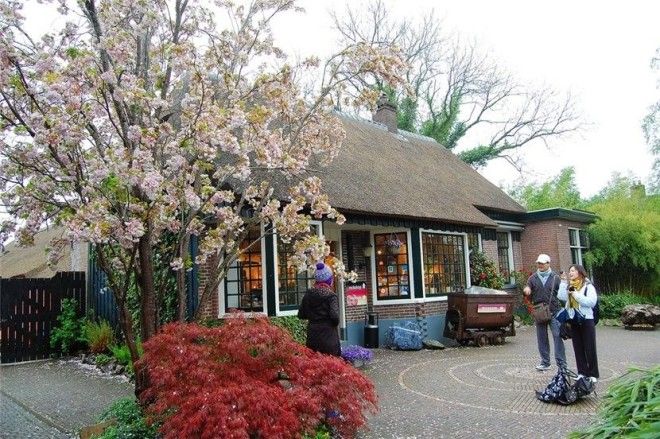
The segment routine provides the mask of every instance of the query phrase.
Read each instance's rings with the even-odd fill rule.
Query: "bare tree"
[[[416,23],[406,19],[395,21],[382,0],[373,0],[364,10],[358,11],[348,7],[344,15],[333,14],[334,23],[343,43],[365,42],[398,46],[410,68],[406,75],[410,87],[406,90],[394,90],[384,83],[358,84],[377,88],[385,92],[391,101],[397,105],[399,128],[423,134],[433,138],[446,147],[457,152],[460,158],[474,167],[480,167],[494,159],[503,158],[520,170],[515,155],[520,148],[532,142],[546,140],[577,130],[581,124],[574,108],[574,102],[570,94],[563,95],[549,88],[531,89],[522,85],[486,55],[481,54],[474,43],[467,44],[445,35],[442,30],[442,24],[432,11]],[[478,133],[478,145],[465,145],[467,132]]]

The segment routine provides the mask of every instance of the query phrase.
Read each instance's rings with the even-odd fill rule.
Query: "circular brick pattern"
[[[545,415],[574,415],[578,413],[592,414],[596,412],[599,399],[598,393],[590,395],[567,407],[540,402],[535,396],[534,389],[543,390],[556,372],[556,369],[540,372],[529,366],[529,357],[496,356],[467,362],[465,357],[443,358],[420,362],[409,366],[400,372],[398,378],[399,385],[406,390],[429,399],[465,407],[506,412]],[[602,380],[609,380],[618,375],[613,369],[601,365]]]

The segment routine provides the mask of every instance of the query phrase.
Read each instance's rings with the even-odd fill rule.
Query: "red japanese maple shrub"
[[[345,437],[353,437],[360,428],[366,425],[366,413],[377,411],[377,399],[372,381],[340,358],[316,353],[294,341],[286,331],[270,323],[263,317],[251,318],[238,314],[226,319],[224,326],[208,328],[193,324],[174,323],[164,326],[162,331],[144,344],[144,355],[140,361],[149,372],[149,387],[140,395],[148,414],[154,419],[162,421],[161,433],[167,438],[193,437],[206,438],[291,438],[313,433],[318,425],[325,422],[334,427]],[[283,386],[282,377],[288,377]]]

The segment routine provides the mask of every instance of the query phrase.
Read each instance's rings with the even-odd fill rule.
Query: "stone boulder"
[[[626,328],[637,326],[655,327],[656,324],[660,322],[660,307],[649,304],[635,304],[633,305],[629,305],[623,308],[621,315],[621,320]]]

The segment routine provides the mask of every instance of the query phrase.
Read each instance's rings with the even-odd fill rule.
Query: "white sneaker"
[[[590,381],[594,384],[596,384],[598,381],[598,379],[594,377],[589,377]]]
[[[543,371],[548,370],[552,367],[549,365],[545,365],[542,363],[536,366],[536,370]]]

